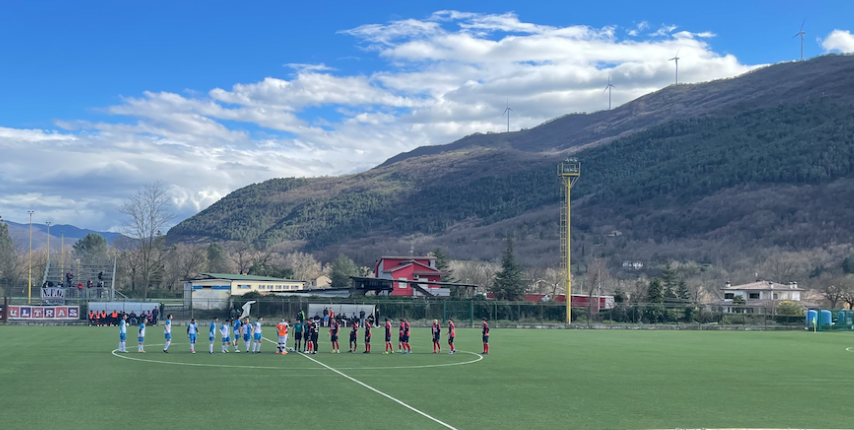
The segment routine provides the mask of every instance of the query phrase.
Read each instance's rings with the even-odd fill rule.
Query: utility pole
[[[50,264],[50,255],[51,251],[50,244],[50,227],[52,223],[50,222],[46,222],[47,230],[47,257],[48,267]]]

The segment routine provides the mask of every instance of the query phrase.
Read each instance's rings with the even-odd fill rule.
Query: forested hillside
[[[583,176],[574,189],[574,243],[581,258],[594,253],[619,259],[687,257],[712,261],[736,250],[775,246],[800,249],[834,241],[850,241],[854,227],[854,206],[840,203],[854,197],[847,184],[854,180],[854,108],[837,87],[804,72],[838,76],[846,66],[848,79],[854,75],[854,57],[824,57],[804,63],[773,66],[736,79],[705,84],[673,86],[617,109],[639,111],[634,104],[659,105],[664,99],[680,105],[685,115],[627,133],[605,144],[592,145],[575,153],[583,161]],[[207,239],[275,244],[287,241],[312,251],[359,249],[363,252],[387,252],[400,248],[400,238],[416,235],[449,248],[456,258],[491,258],[497,249],[472,246],[514,232],[523,236],[527,262],[549,264],[556,262],[559,189],[555,165],[569,152],[553,150],[541,152],[508,144],[471,146],[459,145],[416,157],[406,157],[360,174],[336,178],[276,179],[240,189],[169,231],[170,240]],[[739,88],[753,85],[762,72],[781,79],[744,99],[731,96]],[[551,148],[565,147],[564,139],[555,138]],[[613,121],[622,124],[625,114],[614,114]],[[688,102],[702,105],[693,115]],[[675,115],[671,106],[662,116],[666,118]],[[639,249],[656,255],[638,256]],[[765,93],[780,95],[776,102]],[[554,127],[561,119],[540,127]],[[844,90],[854,92],[854,83]]]

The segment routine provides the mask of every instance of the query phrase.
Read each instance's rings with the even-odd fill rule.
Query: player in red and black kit
[[[407,319],[404,319],[404,345],[405,353],[407,354],[411,354],[410,335],[410,324]]]
[[[315,350],[315,346],[313,341],[315,328],[314,327],[313,322],[310,321],[306,323],[307,330],[305,338],[306,350],[305,354],[312,354]]]
[[[340,348],[338,338],[340,327],[338,321],[334,319],[332,319],[330,327],[330,337],[332,345],[332,353],[340,353]]]
[[[441,353],[440,337],[441,335],[441,325],[437,322],[439,321],[434,319],[431,329],[433,340],[433,354]]]
[[[371,330],[371,324],[367,323],[366,323],[364,327],[364,335],[365,351],[362,353],[370,353],[371,351],[371,335],[372,337]]]
[[[351,327],[350,338],[349,340],[350,344],[350,348],[349,352],[351,353],[355,353],[357,348],[357,339],[358,325],[358,321],[354,321],[354,322]]]
[[[399,333],[399,337],[398,352],[399,352],[403,353],[403,349],[405,328],[404,319],[400,319]]]
[[[488,356],[489,350],[489,343],[488,345],[489,337],[489,327],[486,318],[483,318],[482,330],[483,344],[483,354]]]
[[[394,353],[393,346],[391,342],[391,336],[392,324],[386,317],[385,322],[385,350],[384,354]]]
[[[452,319],[449,319],[448,332],[448,342],[450,349],[450,350],[449,354],[453,354],[456,352],[454,344],[455,332],[455,325]]]

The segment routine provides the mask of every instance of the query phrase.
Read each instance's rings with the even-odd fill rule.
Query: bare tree
[[[196,247],[183,244],[177,244],[169,249],[166,254],[165,269],[166,267],[163,283],[169,290],[173,290],[180,281],[185,280],[197,275],[203,270],[207,263],[207,259],[206,250],[200,247]]]
[[[323,269],[320,263],[311,254],[300,252],[293,252],[285,256],[284,261],[285,266],[293,269],[295,280],[311,281],[323,274]]]
[[[229,257],[236,266],[238,273],[242,275],[246,275],[252,267],[256,260],[263,257],[264,261],[270,255],[262,256],[261,254],[252,244],[242,243],[231,247],[231,252],[229,253]]]
[[[122,228],[123,233],[137,242],[133,253],[139,261],[139,273],[141,278],[143,291],[143,298],[147,298],[147,294],[152,274],[157,268],[158,261],[156,257],[158,236],[163,232],[176,215],[172,208],[171,201],[165,186],[161,181],[145,184],[142,190],[130,198],[119,208],[119,212],[127,217]]]
[[[484,290],[491,286],[499,269],[498,265],[493,263],[478,261],[452,261],[451,266],[456,278],[460,280],[460,282],[478,285]]]

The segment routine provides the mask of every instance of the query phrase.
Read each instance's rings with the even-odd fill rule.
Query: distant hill
[[[100,232],[86,229],[82,229],[74,226],[61,224],[55,225],[52,224],[50,228],[51,238],[51,248],[58,249],[61,238],[61,232],[64,232],[65,243],[72,246],[76,241],[81,239],[90,233],[95,233],[104,237],[108,243],[112,243],[123,235],[118,233],[106,232]],[[10,235],[17,246],[28,246],[29,240],[29,224],[23,224],[4,220],[9,226]],[[33,247],[36,248],[46,246],[47,242],[47,226],[43,224],[37,224],[33,223]]]
[[[528,130],[512,133],[473,135],[447,145],[418,148],[395,157],[368,172],[335,178],[275,179],[237,190],[169,231],[169,241],[212,240],[283,244],[333,255],[341,250],[367,263],[381,253],[446,246],[455,258],[492,258],[498,255],[497,243],[508,231],[518,235],[521,258],[529,264],[556,264],[559,258],[557,222],[561,195],[555,165],[570,152],[583,160],[582,176],[573,192],[574,258],[603,256],[614,260],[680,258],[719,262],[742,253],[770,247],[804,249],[825,243],[852,241],[854,206],[838,203],[854,197],[854,115],[854,56],[824,56],[809,61],[769,66],[733,79],[690,85],[673,85],[609,111],[565,116]]]

